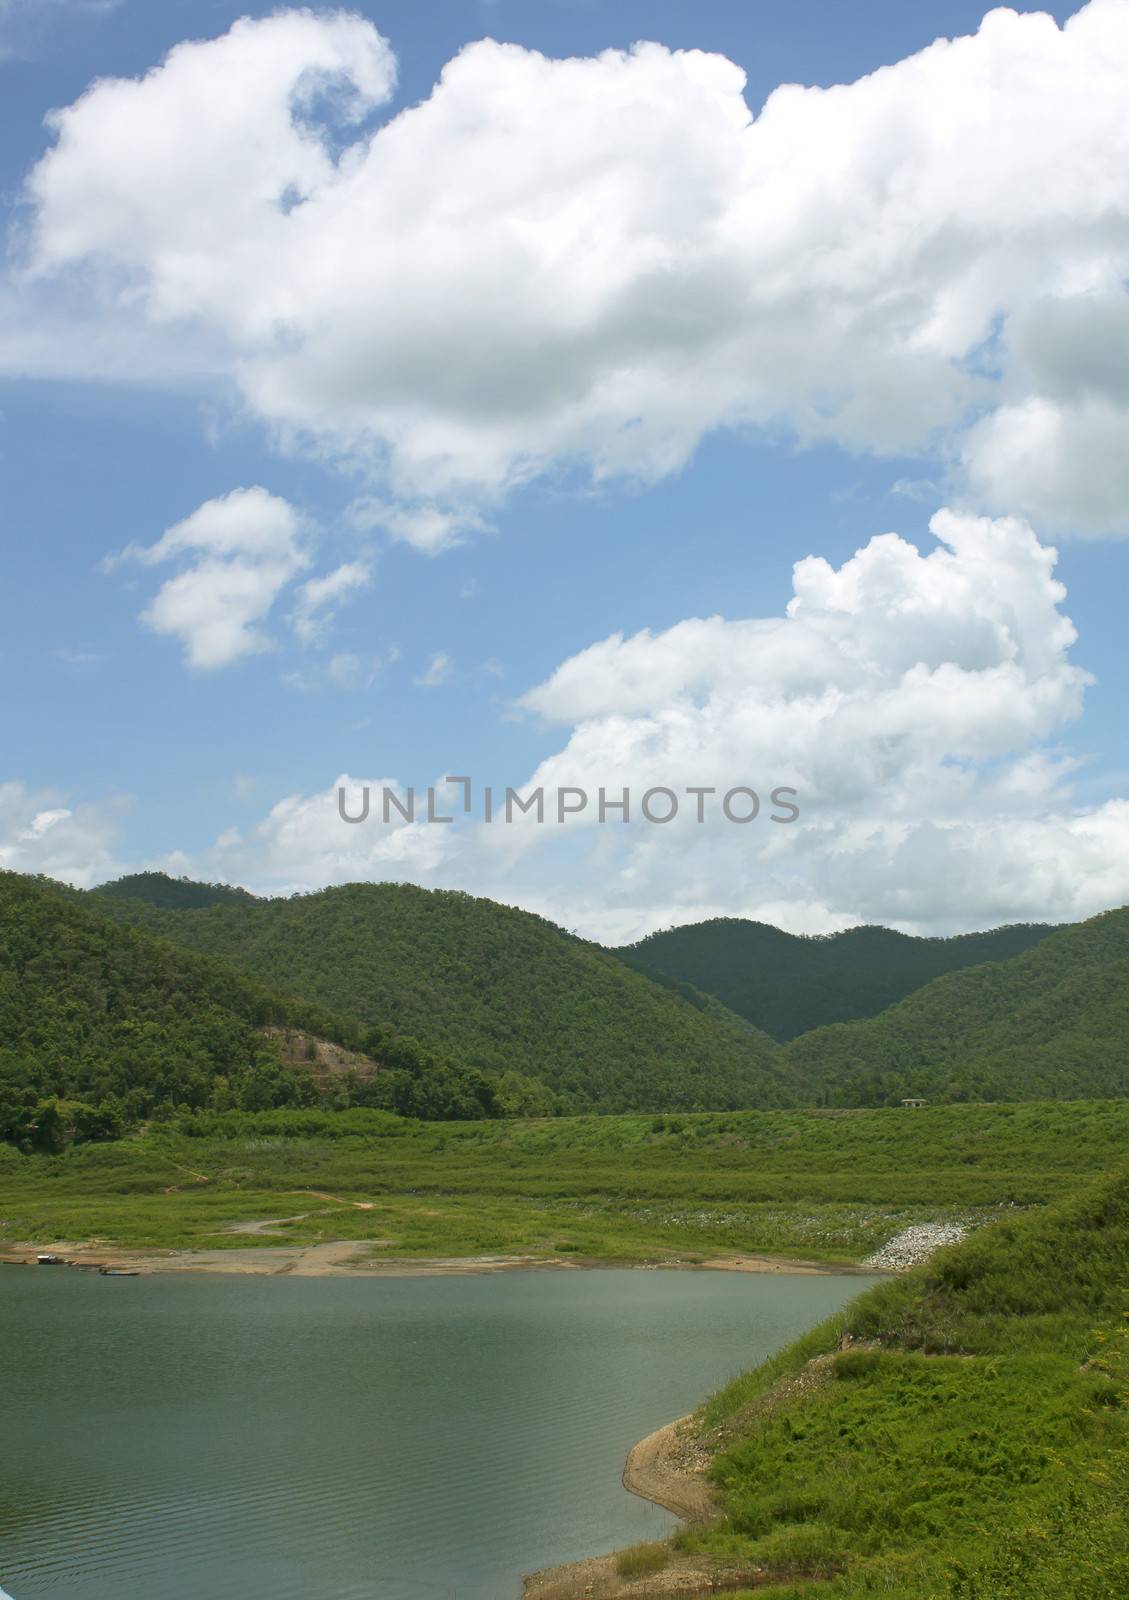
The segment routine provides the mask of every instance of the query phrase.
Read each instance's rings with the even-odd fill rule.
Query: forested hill
[[[112,1135],[149,1116],[179,1107],[253,1110],[318,1103],[324,1090],[302,1058],[316,1056],[316,1041],[329,1040],[363,1056],[354,1102],[432,1117],[492,1115],[503,1109],[492,1086],[477,1072],[438,1058],[386,1030],[342,1021],[317,1003],[296,999],[211,957],[196,954],[97,914],[97,902],[46,881],[0,872],[0,1138],[55,1146],[70,1139]],[[286,1064],[282,1047],[299,1039],[307,1046]],[[350,1098],[349,1084],[334,1085],[335,1099]],[[298,1030],[287,1038],[264,1030]]]
[[[160,909],[175,910],[199,909],[218,904],[253,904],[257,898],[242,888],[220,883],[202,883],[184,877],[176,878],[161,872],[151,871],[129,875],[101,886],[97,892],[99,897],[141,900]]]
[[[201,909],[170,910],[161,885],[142,885],[144,901],[97,889],[87,897],[88,903],[191,948],[224,958],[245,971],[363,1023],[387,1024],[488,1073],[515,1069],[552,1087],[573,1109],[626,1110],[720,1109],[787,1104],[792,1100],[773,1042],[706,996],[672,992],[595,945],[576,939],[538,916],[464,894],[389,884],[356,884],[287,899],[216,903]]]
[[[328,1038],[340,1030],[321,1009],[287,1000],[221,964],[105,921],[55,884],[3,872],[0,876],[0,1134],[10,1138],[33,1121],[37,1102],[56,1096],[87,1108],[78,1114],[82,1132],[114,1132],[161,1107],[223,1105],[266,1107],[317,1099],[302,1074],[284,1070],[277,1045],[259,1030],[268,1025],[303,1027]]]
[[[220,895],[197,907],[193,888],[148,874],[130,881],[133,897],[108,889],[70,897],[68,902],[226,962],[274,990],[323,1007],[355,1030],[377,1029],[366,1047],[387,1063],[387,1048],[406,1049],[416,1086],[487,1081],[494,1112],[554,1109],[546,1084],[564,1109],[664,1111],[804,1104],[883,1105],[914,1095],[933,1101],[1062,1099],[1129,1095],[1129,908],[1057,930],[1021,928],[949,941],[916,941],[868,928],[827,941],[779,938],[793,955],[847,946],[865,981],[870,950],[881,981],[882,952],[959,947],[963,957],[1006,948],[1009,937],[1039,941],[1021,954],[945,973],[875,1016],[813,1030],[780,1046],[683,981],[658,974],[655,982],[611,953],[569,935],[537,916],[463,894],[387,884],[358,884],[280,900]],[[426,1098],[394,1105],[424,1115],[473,1115],[474,1087],[432,1110]]]
[[[1050,925],[1023,924],[950,938],[917,938],[877,926],[859,927],[834,935],[801,938],[760,922],[725,917],[661,932],[614,952],[638,969],[706,992],[777,1040],[784,1041],[826,1024],[873,1016],[946,972],[1023,954],[1054,930]]]
[[[795,1073],[801,1099],[837,1106],[880,1105],[911,1096],[982,1101],[1125,1096],[1129,1088],[1129,907],[1054,931],[1021,957],[946,974],[876,1017],[817,1030],[793,1040],[782,1052]]]

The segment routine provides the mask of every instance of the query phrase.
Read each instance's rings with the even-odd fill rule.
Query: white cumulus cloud
[[[0,782],[0,869],[47,876],[86,888],[121,871],[115,855],[121,832],[120,804],[67,803],[68,797],[54,790],[35,789],[19,780]]]
[[[975,35],[944,41],[849,84],[824,89],[785,84],[752,116],[740,67],[720,56],[648,44],[569,61],[486,39],[459,52],[426,99],[372,129],[362,120],[389,101],[396,71],[390,47],[366,19],[344,12],[285,11],[179,47],[142,79],[102,79],[51,119],[56,140],[29,176],[29,267],[41,277],[75,273],[162,327],[177,321],[226,342],[230,370],[250,406],[284,436],[387,474],[397,503],[394,531],[427,549],[449,542],[475,509],[535,474],[576,464],[592,475],[660,476],[681,464],[709,429],[766,422],[871,451],[934,449],[960,467],[969,501],[1091,533],[1129,531],[1124,475],[1127,409],[1124,350],[1129,339],[1129,0],[1093,0],[1061,27],[1047,14],[992,10]]]
[[[462,816],[462,789],[432,780],[451,825],[426,823],[424,786],[417,789],[417,821],[382,820],[378,785],[367,823],[348,825],[338,817],[336,787],[287,799],[252,832],[226,841],[225,872],[252,886],[312,887],[373,875],[462,888],[528,907],[594,937],[623,941],[659,926],[717,915],[747,915],[807,933],[878,921],[922,933],[946,933],[1014,921],[1080,918],[1129,900],[1129,801],[1119,798],[1082,806],[1071,788],[1080,760],[1058,742],[1080,712],[1089,676],[1069,659],[1076,632],[1062,609],[1066,591],[1054,576],[1055,555],[1018,519],[989,520],[946,510],[932,520],[937,544],[924,553],[894,534],[878,535],[838,568],[815,556],[795,564],[793,599],[780,617],[690,619],[662,632],[610,637],[571,657],[520,702],[527,713],[546,719],[554,748],[518,788],[546,791],[546,821],[482,822],[482,785],[493,782],[498,816],[505,774],[477,773],[470,818]],[[662,787],[681,797],[678,815],[669,825],[639,820],[644,791]],[[738,785],[761,796],[762,814],[748,825],[725,820],[721,797]],[[600,787],[613,802],[630,790],[633,820],[597,822]],[[589,805],[563,825],[556,821],[556,790],[584,789]],[[799,820],[773,823],[772,788],[795,789]],[[690,788],[707,789],[701,823]],[[355,815],[360,786],[343,778]],[[220,872],[219,857],[207,856],[200,870]]]
[[[433,875],[447,857],[449,829],[420,819],[409,822],[392,806],[388,825],[382,824],[382,795],[385,788],[394,791],[407,804],[402,787],[393,779],[356,779],[343,772],[328,789],[310,794],[293,794],[279,801],[250,830],[227,829],[210,850],[193,855],[182,851],[166,859],[166,870],[189,873],[199,872],[273,893],[292,892],[333,883],[370,880],[418,882]],[[368,788],[373,824],[343,822],[338,807],[339,790],[345,790],[347,813],[359,815],[363,791]]]
[[[190,666],[207,670],[226,666],[243,656],[269,648],[269,641],[260,626],[284,588],[309,562],[300,542],[301,520],[293,505],[260,487],[250,487],[208,500],[149,547],[130,546],[117,560],[133,560],[152,566],[179,559],[190,563],[163,584],[142,613],[142,620],[155,632],[179,638]],[[312,625],[320,601],[317,594],[302,615]]]

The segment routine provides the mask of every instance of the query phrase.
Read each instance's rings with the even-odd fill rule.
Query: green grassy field
[[[825,1593],[830,1596],[883,1595],[898,1600],[1105,1600],[1129,1593],[1129,1530],[1124,1515],[1129,1456],[1129,1171],[1123,1169],[1052,1207],[1001,1221],[935,1257],[925,1268],[874,1288],[770,1362],[726,1387],[705,1409],[705,1425],[722,1430],[723,1447],[713,1466],[725,1513],[714,1526],[677,1535],[674,1547],[746,1559],[760,1571],[759,1600]]]
[[[840,1262],[857,1261],[912,1222],[952,1218],[984,1222],[1010,1207],[1042,1206],[1116,1164],[1129,1147],[1129,1102],[1114,1101],[837,1112],[780,1112],[565,1118],[534,1121],[420,1124],[374,1111],[207,1114],[154,1125],[123,1141],[82,1145],[59,1156],[28,1156],[0,1147],[0,1241],[92,1241],[151,1248],[215,1248],[356,1238],[385,1255],[532,1254],[649,1261],[755,1250]],[[269,1218],[292,1218],[271,1235],[232,1233],[235,1224]]]

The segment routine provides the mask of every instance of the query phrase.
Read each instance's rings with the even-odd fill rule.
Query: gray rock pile
[[[884,1271],[905,1271],[923,1262],[938,1249],[959,1242],[969,1230],[964,1226],[956,1223],[929,1223],[910,1226],[891,1239],[863,1262],[862,1266]]]

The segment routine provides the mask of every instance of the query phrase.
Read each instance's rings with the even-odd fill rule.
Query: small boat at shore
[[[101,1266],[99,1270],[100,1275],[115,1277],[135,1277],[140,1275],[139,1270],[122,1267],[106,1266]]]
[[[37,1265],[58,1265],[65,1264],[63,1257],[53,1253],[39,1253],[37,1256]]]

